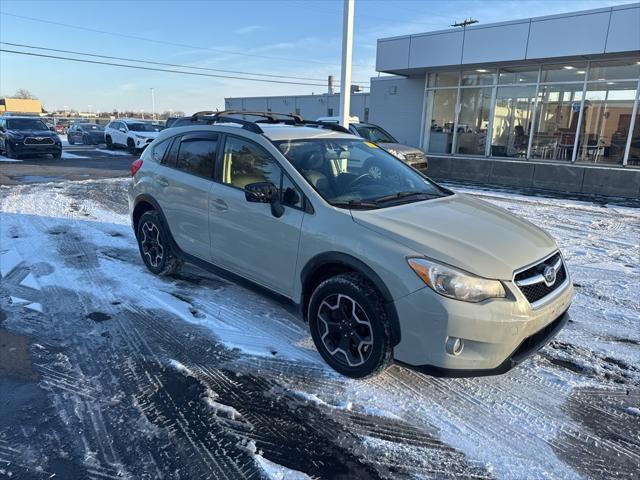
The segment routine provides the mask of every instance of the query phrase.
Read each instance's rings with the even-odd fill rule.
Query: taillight
[[[135,176],[135,175],[142,166],[143,162],[142,159],[136,159],[132,164],[130,168],[131,175],[132,177]]]

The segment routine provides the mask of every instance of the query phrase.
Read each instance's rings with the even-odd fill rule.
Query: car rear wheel
[[[181,265],[180,261],[175,255],[171,248],[168,233],[158,212],[151,210],[143,214],[138,223],[136,235],[141,256],[147,268],[153,273],[157,275],[169,275],[176,272]]]
[[[363,378],[377,374],[387,368],[392,362],[393,348],[391,344],[389,322],[380,294],[363,275],[356,273],[345,273],[330,278],[321,283],[312,294],[309,304],[307,316],[312,337],[318,351],[323,358],[333,369],[346,376],[353,378]]]
[[[74,145],[75,143],[75,142],[72,136],[70,135],[69,134],[67,140],[69,144],[70,145]]]
[[[132,139],[128,139],[127,142],[127,148],[128,152],[132,155],[135,155],[137,152],[137,148],[136,150],[135,144]]]
[[[111,137],[110,136],[106,136],[105,140],[106,146],[108,150],[112,150],[114,149],[114,145]]]

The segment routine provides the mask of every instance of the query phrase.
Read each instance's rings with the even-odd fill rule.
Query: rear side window
[[[204,139],[183,139],[180,145],[177,157],[176,168],[190,174],[208,178],[212,177],[217,148],[217,138],[208,138]]]
[[[152,159],[158,163],[162,163],[164,157],[170,144],[170,138],[159,143],[154,146],[151,155]]]

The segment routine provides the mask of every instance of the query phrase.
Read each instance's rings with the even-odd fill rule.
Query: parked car
[[[112,149],[116,147],[125,147],[131,154],[135,154],[140,151],[145,149],[158,135],[163,128],[162,126],[135,119],[118,119],[110,122],[105,128],[104,135],[105,142],[108,149]]]
[[[71,146],[77,142],[87,145],[94,145],[104,143],[105,139],[104,135],[105,131],[104,127],[98,124],[92,123],[75,123],[70,126],[67,134],[68,142]]]
[[[404,161],[411,166],[420,170],[426,170],[428,167],[428,161],[424,152],[420,149],[399,143],[393,136],[381,127],[372,123],[360,122],[358,117],[350,117],[349,129],[353,134],[361,137],[380,146],[396,157]],[[320,117],[316,121],[335,123],[339,123],[339,117]],[[380,174],[375,171],[371,174]]]
[[[0,118],[0,154],[5,154],[9,159],[14,159],[18,158],[22,155],[31,155],[50,154],[57,159],[61,158],[62,152],[61,140],[55,132],[50,130],[42,120],[36,117],[30,116],[4,116]]]
[[[308,325],[318,353],[338,372],[356,378],[376,374],[395,361],[438,375],[463,376],[502,374],[544,346],[566,324],[574,289],[557,243],[540,228],[496,206],[444,188],[369,141],[356,137],[338,125],[304,123],[297,117],[285,116],[285,123],[274,121],[272,113],[265,113],[268,123],[257,123],[230,117],[231,111],[207,119],[210,124],[166,129],[132,165],[132,179],[128,192],[132,223],[143,263],[154,274],[172,274],[184,261],[247,279],[297,305]],[[371,165],[378,166],[381,176],[370,175]]]

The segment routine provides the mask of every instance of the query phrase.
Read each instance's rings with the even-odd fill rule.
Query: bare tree
[[[29,90],[21,88],[22,89],[17,90],[15,94],[14,93],[14,98],[23,99],[34,99],[38,98],[34,96]]]

